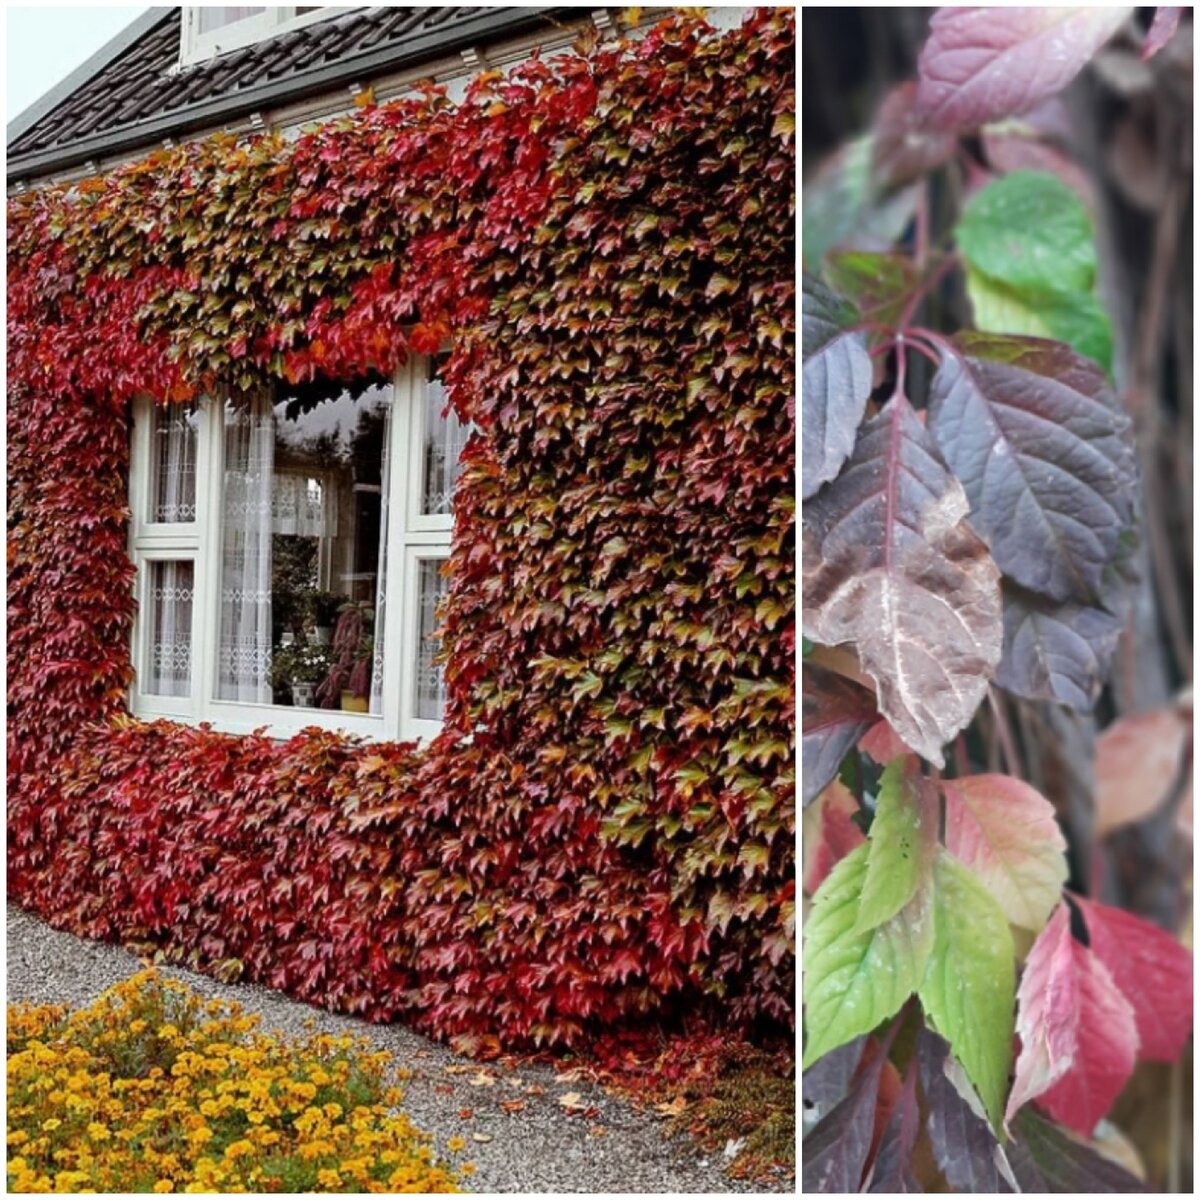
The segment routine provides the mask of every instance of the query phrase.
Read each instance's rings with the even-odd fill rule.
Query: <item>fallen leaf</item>
[[[471,1108],[464,1108],[466,1107],[458,1109],[458,1115],[461,1119],[466,1120],[471,1119],[474,1115],[474,1110]]]
[[[472,1086],[479,1087],[493,1087],[496,1083],[495,1077],[481,1072],[473,1077],[468,1081]]]
[[[506,1113],[516,1113],[524,1110],[525,1104],[523,1100],[513,1100],[509,1101],[503,1101],[500,1106]]]
[[[602,1138],[606,1136],[608,1131],[606,1126],[600,1125],[593,1125],[588,1127],[588,1135],[594,1138]]]
[[[583,1110],[586,1106],[581,1095],[576,1092],[570,1092],[562,1095],[557,1099],[560,1105],[569,1110]]]
[[[493,1139],[493,1135],[487,1133],[475,1132],[472,1135],[472,1141],[479,1143],[490,1143]]]
[[[687,1108],[687,1102],[685,1097],[678,1095],[675,1099],[667,1103],[660,1103],[655,1106],[655,1111],[664,1116],[669,1117],[676,1117],[682,1114]]]

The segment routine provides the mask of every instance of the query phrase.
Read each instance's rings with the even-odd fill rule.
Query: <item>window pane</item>
[[[460,457],[469,435],[470,427],[461,424],[453,410],[443,415],[446,404],[446,394],[441,380],[434,376],[426,383],[425,402],[423,472],[421,492],[421,514],[426,515],[451,514],[453,492],[460,470]]]
[[[196,15],[198,23],[197,28],[199,33],[208,33],[251,16],[265,12],[265,6],[251,7],[198,7]]]
[[[149,562],[149,618],[148,623],[149,657],[143,690],[146,694],[162,696],[188,696],[191,690],[191,660],[194,566],[191,561],[154,561]]]
[[[183,406],[179,405],[165,406],[155,404],[152,411],[151,462],[148,521],[163,523],[187,523],[196,521],[196,459],[199,410],[197,405]]]
[[[434,660],[440,646],[435,634],[437,627],[437,605],[448,590],[448,582],[441,574],[445,559],[420,559],[418,566],[418,649],[417,653],[415,710],[418,718],[441,721],[445,704],[445,685],[441,666]]]
[[[358,397],[336,389],[323,396],[260,397],[248,406],[226,405],[222,549],[221,628],[218,650],[218,698],[252,703],[323,707],[355,712],[381,712],[379,688],[373,685],[382,657],[382,615],[386,511],[384,499],[392,392],[390,386],[370,386]]]

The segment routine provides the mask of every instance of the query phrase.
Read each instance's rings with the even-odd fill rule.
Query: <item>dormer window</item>
[[[181,29],[181,63],[187,65],[206,60],[331,16],[342,10],[329,6],[188,6],[183,9]]]

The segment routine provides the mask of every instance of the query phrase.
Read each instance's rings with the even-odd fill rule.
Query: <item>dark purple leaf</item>
[[[803,276],[802,495],[805,500],[834,477],[853,448],[856,432],[861,422],[872,386],[873,369],[863,332],[851,329],[858,316],[853,306],[811,276]]]
[[[1160,51],[1174,35],[1178,27],[1183,7],[1158,6],[1156,10],[1153,20],[1144,40],[1141,55],[1146,61]]]
[[[874,699],[866,689],[846,678],[820,666],[805,664],[802,670],[802,799],[806,808],[835,776],[845,755],[876,719]]]
[[[969,129],[1027,111],[1066,86],[1130,15],[1131,8],[944,7],[931,20],[930,35],[919,57],[918,115],[930,130]]]
[[[1030,699],[1048,699],[1080,711],[1090,711],[1108,675],[1110,665],[1124,621],[1103,608],[1070,603],[1061,605],[1004,581],[1004,653],[996,677],[997,684],[1013,694]]]
[[[1148,1188],[1129,1172],[1084,1144],[1032,1109],[1024,1108],[1011,1123],[1012,1138],[1005,1151],[1013,1173],[1023,1192],[1036,1193],[1144,1193]]]
[[[857,305],[863,317],[888,325],[896,325],[906,304],[920,284],[920,275],[912,260],[898,253],[880,253],[865,251],[832,252],[826,259],[826,276],[833,287]]]
[[[1123,535],[1132,529],[1136,476],[1131,426],[1098,367],[1060,343],[1040,339],[967,333],[956,338],[959,353],[946,353],[931,385],[928,425],[944,457],[962,483],[971,503],[971,522],[988,541],[1000,570],[1010,579],[1051,599],[1089,604],[1101,601],[1104,577]]]
[[[876,681],[878,707],[904,743],[936,765],[943,765],[942,747],[971,720],[999,660],[1003,635],[998,571],[985,545],[966,522],[967,501],[961,485],[944,467],[931,438],[901,393],[863,426],[855,450],[836,480],[803,508],[804,635],[824,645],[853,644],[864,671]]]
[[[826,1114],[803,1140],[803,1189],[808,1192],[833,1193],[858,1192],[872,1143],[877,1099],[883,1068],[898,1024],[894,1022],[884,1043],[852,1085],[847,1095]]]
[[[910,1061],[897,1103],[884,1129],[866,1192],[888,1194],[919,1193],[923,1191],[916,1179],[912,1167],[913,1150],[920,1130],[921,1116],[916,1094],[917,1060],[915,1055]]]
[[[944,1072],[949,1058],[949,1047],[945,1040],[927,1029],[922,1029],[918,1036],[917,1049],[922,1085],[928,1110],[927,1129],[935,1161],[952,1191],[967,1193],[1009,1193],[1016,1191],[1005,1179],[1000,1167],[1003,1161],[1001,1148],[985,1119],[973,1111]]]
[[[872,179],[878,188],[887,189],[903,185],[930,173],[945,163],[954,153],[958,141],[953,134],[934,132],[922,128],[916,106],[918,85],[914,80],[899,85],[885,98],[875,122],[872,155]]]
[[[806,1126],[814,1124],[845,1098],[849,1090],[854,1072],[862,1058],[867,1036],[862,1035],[824,1055],[802,1074],[802,1095]]]

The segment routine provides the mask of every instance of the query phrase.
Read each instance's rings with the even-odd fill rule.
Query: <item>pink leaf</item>
[[[1183,7],[1158,6],[1156,10],[1153,20],[1144,40],[1141,54],[1142,60],[1148,60],[1161,50],[1174,35],[1178,27]]]
[[[1164,708],[1120,719],[1103,731],[1096,741],[1095,777],[1096,797],[1096,836],[1101,837],[1123,825],[1140,821],[1155,811],[1166,799],[1178,776],[1189,727],[1174,708]]]
[[[885,766],[895,758],[907,754],[914,753],[899,737],[886,719],[881,718],[863,735],[858,744],[859,749],[870,756],[878,765]]]
[[[1067,876],[1066,843],[1056,821],[1054,807],[1030,785],[1002,774],[985,774],[943,782],[946,805],[946,846],[949,851],[978,875],[997,901],[1010,923],[1038,932],[1058,902]]]
[[[1075,898],[1084,914],[1093,954],[1105,965],[1121,992],[1133,1007],[1141,1044],[1141,1058],[1166,1062],[1177,1060],[1191,1030],[1193,1015],[1193,959],[1189,951],[1162,929],[1127,912],[1079,897]]]
[[[835,779],[821,794],[814,805],[805,814],[804,855],[805,859],[804,890],[812,896],[834,866],[853,849],[865,841],[865,836],[851,818],[858,812],[858,806],[853,796],[841,782]]]
[[[918,114],[929,128],[943,130],[975,128],[987,122],[1022,113],[1064,88],[1127,18],[1132,8],[946,7],[932,17],[930,35],[919,58]]]
[[[1022,1044],[1005,1118],[1008,1124],[1024,1104],[1034,1099],[1057,1120],[1087,1137],[1106,1113],[1134,1069],[1138,1040],[1134,1011],[1099,958],[1072,937],[1068,907],[1062,903],[1030,951],[1018,995],[1017,1031]]]

